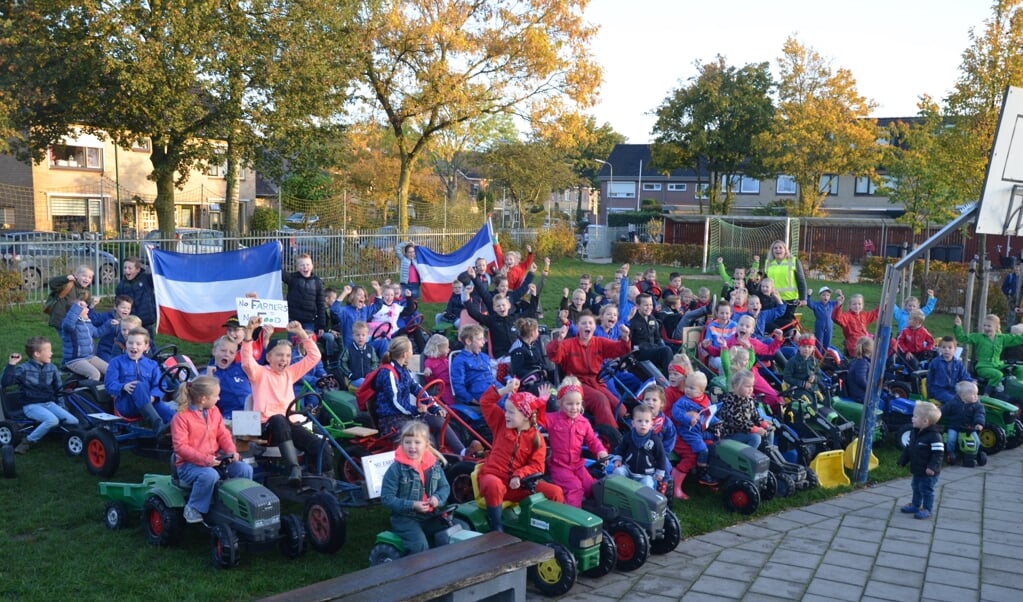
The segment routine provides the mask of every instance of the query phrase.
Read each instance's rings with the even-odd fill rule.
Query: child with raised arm
[[[478,484],[480,492],[485,499],[488,522],[493,531],[503,531],[501,513],[503,501],[517,502],[528,496],[530,492],[522,487],[522,479],[530,475],[545,472],[546,444],[537,427],[546,404],[546,400],[518,390],[520,381],[512,378],[501,390],[492,386],[482,395],[481,406],[485,419],[493,434],[493,448],[479,471]],[[560,486],[540,480],[535,490],[554,502],[565,502],[563,492]],[[503,409],[498,404],[501,396],[508,396]]]
[[[162,400],[163,392],[159,389],[160,367],[156,362],[145,355],[149,348],[150,343],[148,330],[141,328],[130,331],[125,340],[125,353],[112,359],[108,366],[104,381],[106,391],[113,397],[116,412],[125,417],[142,417],[149,421],[152,428],[161,433],[168,428],[176,412],[175,408]]]
[[[52,344],[44,337],[31,337],[26,342],[24,351],[29,360],[19,366],[22,356],[16,352],[10,354],[8,364],[2,374],[2,387],[17,385],[20,392],[20,407],[26,418],[39,423],[15,448],[15,453],[26,454],[32,445],[39,442],[50,430],[62,422],[70,426],[78,425],[78,419],[56,402],[61,386],[61,382],[59,372],[52,362]],[[12,411],[19,409],[11,406]]]
[[[831,346],[831,342],[833,331],[833,324],[831,316],[838,303],[831,299],[832,292],[829,286],[822,286],[817,292],[817,300],[814,301],[807,297],[807,307],[813,312],[815,317],[814,326],[814,332],[817,342],[818,350],[823,353]]]
[[[220,382],[212,376],[200,376],[190,382],[181,383],[176,394],[178,410],[171,423],[175,467],[181,484],[185,487],[191,486],[191,493],[182,513],[187,523],[203,522],[203,514],[208,513],[214,492],[214,487],[220,477],[215,467],[221,463],[220,454],[230,456],[233,460],[227,467],[228,478],[252,478],[254,469],[248,464],[241,461],[232,437],[217,406],[220,390]]]
[[[911,314],[914,310],[922,311],[924,318],[930,315],[936,306],[936,298],[933,289],[927,289],[927,303],[921,307],[919,299],[912,296],[907,299],[904,307],[895,306],[893,315],[895,322],[895,328],[894,332],[902,332],[908,325]]]
[[[608,457],[608,453],[599,440],[589,422],[583,415],[583,391],[579,380],[571,376],[565,376],[558,392],[559,411],[546,416],[546,424],[551,452],[549,468],[552,481],[563,489],[565,503],[580,508],[583,500],[591,495],[594,480],[588,471],[582,453],[583,444],[599,460]]]
[[[1000,332],[1000,318],[994,314],[987,314],[982,323],[982,332],[966,334],[962,328],[962,321],[959,315],[955,316],[953,332],[956,338],[966,344],[973,344],[976,363],[975,370],[978,377],[986,380],[989,388],[996,392],[1000,392],[1004,390],[1002,383],[1004,363],[1001,358],[1001,354],[1004,347],[1023,345],[1023,335],[1004,334]],[[1023,366],[1016,366],[1013,373],[1017,379],[1023,379]]]
[[[94,308],[89,311],[89,318],[96,330],[97,340],[95,355],[104,362],[108,362],[113,355],[121,354],[122,349],[117,347],[117,340],[120,334],[120,322],[132,314],[132,297],[125,295],[118,295],[114,300],[114,310],[106,312],[96,312]]]
[[[866,328],[877,320],[881,308],[876,308],[868,312],[864,312],[864,299],[862,294],[854,294],[849,301],[849,309],[846,313],[842,308],[845,298],[840,288],[835,291],[836,297],[836,305],[831,316],[833,321],[842,330],[844,337],[844,349],[847,356],[852,357],[855,352],[855,346],[860,337],[871,336]]]
[[[981,447],[978,433],[983,430],[986,420],[986,412],[983,404],[979,403],[979,394],[977,384],[972,381],[962,381],[956,384],[956,396],[951,400],[942,404],[941,410],[947,421],[946,433],[947,437],[947,452],[949,463],[953,464],[957,461],[958,441],[960,435],[974,440],[977,450]]]
[[[632,411],[632,427],[629,433],[625,434],[614,455],[614,474],[627,477],[649,487],[656,489],[665,478],[667,461],[667,456],[661,438],[653,432],[654,415],[651,409],[645,405],[641,404],[634,407]]]
[[[88,314],[90,309],[86,301],[78,301],[68,309],[60,328],[63,351],[63,367],[68,370],[90,380],[100,380],[106,372],[108,363],[97,356],[94,349],[93,340],[98,334],[97,330],[90,320]]]
[[[395,452],[395,459],[384,475],[381,487],[381,503],[391,512],[390,521],[392,529],[401,539],[408,555],[425,551],[429,548],[427,534],[444,528],[441,523],[433,524],[438,512],[449,496],[450,488],[444,472],[443,457],[431,447],[429,429],[425,423],[418,421],[410,421],[403,426],[400,435],[400,443]]]
[[[904,449],[898,462],[898,466],[905,466],[908,462],[912,475],[912,502],[899,510],[904,514],[913,514],[914,518],[923,520],[931,518],[934,507],[934,490],[938,480],[944,455],[944,447],[941,434],[936,425],[941,416],[940,408],[929,402],[917,402],[911,420],[913,428],[908,445]]]
[[[959,382],[973,380],[964,363],[956,357],[957,342],[954,336],[944,336],[938,344],[938,356],[933,359],[928,366],[927,387],[928,396],[944,404],[955,398],[957,394],[956,387]]]
[[[920,362],[929,359],[934,349],[934,339],[924,326],[925,313],[921,310],[915,309],[909,312],[908,326],[899,333],[897,341],[897,349],[904,354],[907,366],[911,371],[919,368]]]

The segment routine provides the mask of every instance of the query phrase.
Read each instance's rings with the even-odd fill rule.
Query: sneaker
[[[203,521],[203,517],[201,513],[190,505],[186,505],[184,508],[183,515],[185,521],[190,524],[199,523]]]
[[[466,448],[464,452],[463,457],[474,458],[478,458],[483,456],[484,451],[484,447],[481,442],[477,440],[473,440],[470,445]]]
[[[21,455],[26,454],[30,450],[31,444],[28,439],[24,439],[15,447],[14,452]]]
[[[914,518],[923,520],[931,518],[931,513],[929,510],[920,508],[914,515]]]
[[[702,485],[714,487],[719,486],[719,481],[712,476],[708,473],[704,473],[699,477],[698,482]]]
[[[911,514],[915,514],[922,510],[916,506],[912,504],[908,504],[900,509],[900,513]]]

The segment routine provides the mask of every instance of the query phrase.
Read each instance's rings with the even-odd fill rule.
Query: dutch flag
[[[445,302],[451,298],[451,284],[457,279],[458,275],[472,265],[478,257],[484,258],[490,266],[498,263],[497,251],[499,248],[489,219],[477,234],[467,243],[452,253],[446,254],[437,253],[424,247],[416,246],[416,267],[420,277],[421,300],[428,303]]]

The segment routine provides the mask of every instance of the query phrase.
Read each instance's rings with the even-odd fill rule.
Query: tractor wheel
[[[477,465],[476,463],[467,461],[462,461],[452,465],[448,470],[446,475],[450,486],[450,492],[447,504],[459,504],[473,500],[475,497],[471,479],[471,475]]]
[[[19,443],[20,433],[16,423],[9,421],[0,422],[0,445],[9,445],[14,446]]]
[[[304,525],[309,542],[316,551],[323,553],[335,553],[343,546],[346,540],[346,519],[336,497],[325,492],[319,492],[306,501],[304,511]]]
[[[605,528],[602,532],[602,538],[600,548],[600,558],[597,566],[593,567],[582,573],[585,576],[591,578],[599,578],[608,574],[615,568],[618,558],[618,553],[615,539]]]
[[[169,509],[162,499],[152,494],[143,504],[142,513],[143,526],[147,541],[152,545],[163,546],[170,546],[176,543],[181,531],[183,518],[180,509]]]
[[[343,455],[338,459],[340,464],[338,474],[342,480],[352,484],[360,484],[366,481],[362,471],[362,463],[361,458],[369,454],[365,449],[357,447],[346,447],[345,450],[351,458],[351,461]]]
[[[761,490],[760,489],[761,501],[768,501],[774,498],[778,492],[778,483],[777,476],[772,472],[767,472],[767,477]]]
[[[732,512],[737,512],[741,514],[747,515],[751,514],[757,510],[761,502],[760,494],[755,484],[751,481],[743,479],[734,481],[727,486],[724,491],[724,501],[726,509]]]
[[[1006,445],[1006,449],[1014,449],[1022,444],[1023,444],[1023,421],[1018,419],[1013,422],[1013,435],[1007,438]]]
[[[912,386],[908,383],[900,381],[895,381],[887,384],[887,390],[894,396],[909,399],[912,393]]]
[[[111,530],[117,530],[123,528],[127,522],[127,509],[125,503],[118,501],[106,502],[104,509],[104,526]]]
[[[680,521],[677,515],[672,510],[666,510],[663,531],[661,537],[651,540],[651,552],[656,555],[661,555],[666,554],[676,549],[682,538],[682,529]]]
[[[402,557],[401,553],[397,548],[390,544],[382,543],[377,543],[371,550],[369,556],[369,565],[373,566],[394,561]]]
[[[909,440],[913,429],[912,425],[906,425],[899,432],[895,440],[896,446],[900,451],[905,449],[909,444]]]
[[[87,433],[84,442],[84,454],[86,467],[91,475],[103,477],[111,477],[118,469],[120,457],[119,447],[115,437],[110,431],[103,428],[95,428]]]
[[[618,520],[610,525],[609,530],[616,543],[617,550],[617,557],[616,568],[622,571],[632,571],[642,566],[646,561],[649,555],[650,547],[649,539],[645,530],[633,521],[629,520]]]
[[[976,463],[978,467],[982,467],[986,465],[988,460],[988,456],[986,452],[982,451],[978,451],[976,459]]]
[[[571,589],[577,578],[577,566],[574,558],[569,550],[562,544],[555,542],[545,544],[555,551],[555,557],[528,568],[527,573],[530,580],[543,595],[550,597],[563,595]]]
[[[280,517],[281,524],[280,539],[279,545],[281,553],[291,560],[300,557],[306,553],[306,542],[305,531],[303,527],[301,518],[293,514],[287,514]]]
[[[211,530],[211,544],[212,558],[214,566],[218,568],[228,569],[237,566],[240,558],[238,537],[235,531],[229,525],[223,524],[215,524]]]
[[[79,429],[71,429],[66,434],[64,438],[64,450],[67,456],[74,458],[80,457],[83,453],[85,448],[85,433]]]
[[[4,477],[10,479],[16,477],[15,454],[13,445],[3,445],[0,449],[0,457],[2,457],[2,473]]]
[[[797,488],[794,478],[788,474],[783,473],[777,476],[777,488],[776,495],[780,498],[785,498],[794,494]]]
[[[998,426],[989,426],[984,427],[980,434],[981,447],[989,456],[997,453],[1006,448],[1006,435],[1005,430]]]
[[[607,425],[599,424],[595,424],[593,428],[596,435],[605,449],[610,451],[617,449],[622,440],[622,433],[617,429]]]
[[[804,488],[809,489],[814,489],[820,487],[819,477],[815,471],[807,466],[806,471],[806,484]]]

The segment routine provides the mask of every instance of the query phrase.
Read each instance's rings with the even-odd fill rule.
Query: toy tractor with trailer
[[[430,519],[423,528],[428,534],[427,539],[431,548],[467,540],[483,534],[466,529],[463,525],[455,522],[452,518],[456,506],[452,505],[445,508]],[[395,560],[408,554],[399,535],[391,530],[378,533],[374,544],[369,553],[369,565],[373,566]]]

